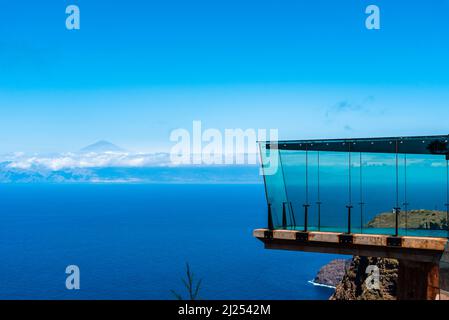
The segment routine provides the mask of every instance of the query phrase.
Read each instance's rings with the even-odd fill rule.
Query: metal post
[[[348,210],[348,228],[347,233],[350,234],[351,232],[351,209],[353,208],[352,201],[352,178],[351,171],[352,167],[351,158],[351,142],[349,142],[348,155],[348,204],[346,207]]]
[[[287,229],[287,222],[286,207],[285,202],[283,202],[282,221],[282,227],[283,229]]]
[[[274,230],[273,222],[272,217],[272,210],[271,205],[272,204],[268,203],[268,229],[270,230]]]
[[[395,209],[394,207],[395,217],[395,232],[394,236],[396,237],[400,234],[398,232],[399,218],[400,210],[402,210],[398,207],[396,207]]]
[[[307,232],[308,228],[308,208],[310,207],[309,203],[308,176],[308,145],[306,148],[306,169],[305,176],[306,174],[305,181],[306,186],[305,195],[306,199],[305,200],[305,204],[303,205],[304,209],[304,232]]]
[[[405,215],[405,233],[407,236],[408,232],[408,205],[409,207],[408,199],[407,180],[407,154],[404,154],[404,203],[403,203]]]
[[[307,232],[308,230],[308,208],[311,206],[306,204],[304,205],[303,205],[305,210],[304,221],[304,231]]]
[[[395,216],[395,235],[393,235],[397,237],[399,235],[398,231],[399,223],[399,216],[400,212],[399,201],[399,164],[398,141],[396,140],[395,148],[396,154],[396,207],[394,208]]]
[[[347,233],[350,234],[351,234],[351,210],[353,207],[352,205],[349,205],[345,207],[348,209],[348,229]]]

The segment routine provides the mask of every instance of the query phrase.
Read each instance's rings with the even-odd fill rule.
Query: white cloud
[[[113,167],[137,167],[160,166],[169,166],[169,154],[161,153],[153,154],[133,153],[105,152],[103,153],[87,153],[81,154],[73,153],[69,153],[50,155],[36,155],[28,156],[22,153],[16,153],[5,157],[1,160],[8,163],[5,167],[12,169],[16,169],[29,170],[35,168],[45,168],[54,171],[71,168],[90,168]]]

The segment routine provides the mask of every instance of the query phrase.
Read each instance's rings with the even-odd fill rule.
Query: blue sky
[[[112,1],[57,0],[28,3],[24,1],[2,1],[0,11],[0,152],[44,152],[77,150],[99,139],[106,139],[132,150],[165,151],[170,148],[169,133],[176,128],[191,128],[192,120],[202,120],[204,128],[279,128],[280,137],[286,139],[377,136],[449,133],[449,0],[419,1],[322,1],[265,1],[197,1]],[[65,6],[76,3],[81,9],[81,31],[65,30]],[[381,8],[381,31],[365,29],[365,7],[374,3]]]

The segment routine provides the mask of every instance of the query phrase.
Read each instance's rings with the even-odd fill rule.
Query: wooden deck
[[[329,232],[318,232],[312,231],[305,234],[303,232],[291,230],[279,230],[257,229],[253,231],[253,235],[264,243],[266,249],[275,249],[301,251],[353,255],[382,257],[413,261],[424,262],[438,263],[445,248],[448,239],[440,238],[406,236],[395,238],[385,235],[361,234],[350,234],[349,239],[345,239],[346,234]]]

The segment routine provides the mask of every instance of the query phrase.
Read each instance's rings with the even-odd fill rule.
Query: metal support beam
[[[268,204],[268,228],[269,230],[273,230],[274,228],[272,216],[272,211],[271,204]]]
[[[282,227],[283,229],[287,229],[287,219],[286,208],[286,204],[284,201],[283,203],[282,220]]]
[[[307,232],[308,230],[308,209],[310,206],[309,204],[305,204],[303,205],[304,209],[304,232]]]
[[[347,205],[346,207],[348,210],[348,227],[347,234],[351,234],[351,211],[353,207],[352,205]]]
[[[401,208],[397,207],[395,209],[394,207],[395,219],[395,232],[394,236],[397,237],[399,236],[399,231],[398,233],[399,225],[399,213],[400,215]]]

